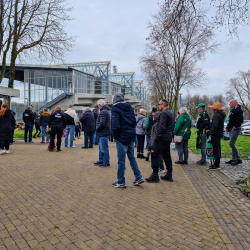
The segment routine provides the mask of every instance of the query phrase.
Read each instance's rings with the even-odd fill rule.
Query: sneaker
[[[172,148],[172,150],[179,150],[176,148]]]
[[[186,161],[184,161],[180,164],[188,164],[188,162]]]
[[[162,179],[160,180],[170,181],[168,182],[173,182],[172,174],[168,174],[168,173],[164,176],[159,177]]]
[[[178,161],[176,162],[174,163],[176,164],[183,164],[183,161]]]
[[[100,165],[104,163],[103,161],[98,161],[93,164],[95,165]]]
[[[88,149],[88,147],[84,147],[86,146],[82,147],[84,149]]]
[[[211,165],[209,168],[209,170],[220,170],[221,169],[220,166]]]
[[[145,182],[155,183],[156,182],[160,182],[160,180],[158,174],[154,174],[152,173],[150,177],[145,179],[147,181]]]
[[[141,154],[139,153],[137,153],[137,158],[140,158]]]
[[[60,152],[61,150],[62,149],[57,149],[57,152]]]
[[[236,160],[231,163],[231,165],[237,165],[242,163],[242,162],[241,158],[240,160]]]
[[[201,165],[206,165],[206,161],[204,161],[200,160],[196,162],[196,164]]]
[[[1,150],[0,153],[1,154],[5,154],[7,152],[5,150]]]
[[[41,141],[43,142],[39,142],[42,143],[44,144],[46,142]]]
[[[144,179],[142,178],[140,178],[136,180],[133,182],[133,186],[134,184],[136,186],[141,184],[144,183]]]
[[[77,146],[73,145],[69,148],[75,148]]]
[[[121,183],[118,181],[114,183],[113,182],[112,186],[118,188],[126,188],[126,185],[122,183]]]
[[[46,141],[46,143],[49,143],[49,141]]]
[[[68,148],[69,146],[64,145],[66,146],[63,147]]]
[[[140,156],[140,159],[146,159],[146,158],[142,153]]]
[[[109,167],[110,165],[111,164],[106,164],[104,163],[99,166],[101,167]]]
[[[158,172],[161,173],[165,173],[165,170],[161,169],[160,168]]]
[[[10,150],[6,150],[5,153],[8,154],[10,153]]]
[[[29,141],[29,143],[35,143],[33,141]]]
[[[227,164],[232,164],[230,163],[234,162],[234,160],[230,160],[225,162]]]
[[[53,152],[53,149],[49,149],[50,152]]]

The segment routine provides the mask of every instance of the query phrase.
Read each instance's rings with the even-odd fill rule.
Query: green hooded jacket
[[[175,125],[174,134],[175,135],[179,136],[183,136],[184,133],[184,135],[183,140],[187,140],[190,139],[191,133],[191,118],[190,116],[186,114],[182,114],[177,120]],[[186,133],[185,131],[187,127],[187,129]]]

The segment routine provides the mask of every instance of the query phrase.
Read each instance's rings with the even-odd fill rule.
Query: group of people
[[[60,106],[56,106],[54,111],[50,114],[45,107],[39,117],[35,117],[30,106],[23,112],[23,119],[25,123],[25,130],[24,141],[28,142],[27,135],[29,131],[29,142],[32,142],[32,136],[33,126],[35,122],[41,127],[42,137],[41,143],[49,143],[48,132],[50,135],[50,140],[49,151],[53,152],[56,135],[57,136],[56,151],[61,152],[61,141],[64,130],[65,134],[64,146],[73,148],[74,133],[81,122],[84,133],[84,149],[92,148],[98,137],[99,147],[99,159],[93,164],[102,167],[110,167],[110,159],[108,143],[111,133],[116,143],[118,163],[117,177],[118,181],[112,184],[113,187],[126,188],[125,177],[125,160],[127,155],[135,177],[134,185],[141,185],[144,181],[134,155],[134,144],[137,139],[137,158],[149,160],[149,155],[151,155],[151,163],[152,173],[149,177],[145,179],[148,182],[158,182],[162,180],[173,182],[173,178],[172,174],[173,170],[170,150],[173,137],[178,151],[179,160],[174,163],[179,164],[188,164],[188,141],[191,135],[191,119],[185,106],[179,109],[178,118],[168,107],[168,101],[165,99],[160,100],[158,104],[158,109],[154,108],[146,119],[146,110],[141,109],[139,114],[135,116],[134,110],[129,102],[125,102],[124,94],[120,93],[115,93],[113,100],[113,104],[112,113],[110,108],[103,99],[97,101],[98,111],[96,108],[93,113],[89,107],[79,120],[75,111],[71,104],[66,111],[62,112]],[[206,109],[205,104],[201,103],[196,107],[199,113],[196,124],[197,144],[201,151],[201,159],[196,163],[201,165],[206,164],[207,139],[211,140],[213,148],[214,160],[214,164],[210,166],[210,170],[215,170],[220,169],[221,147],[220,141],[223,136],[225,113],[219,102],[216,102],[212,105],[207,106],[215,111],[211,121]],[[234,165],[242,163],[239,153],[236,146],[236,141],[240,133],[243,120],[243,113],[236,99],[230,101],[230,111],[226,119],[227,123],[226,130],[230,135],[230,145],[232,149],[232,159],[226,163]],[[8,108],[8,104],[2,104],[0,112],[0,142],[1,152],[9,153],[9,143],[13,138],[13,131],[14,117],[12,113]],[[146,158],[143,153],[144,147],[145,137],[146,135],[148,152]],[[159,172],[166,174],[159,178]],[[167,165],[165,173],[163,162]],[[70,141],[68,146],[68,137],[70,137]],[[47,137],[45,142],[46,133]]]

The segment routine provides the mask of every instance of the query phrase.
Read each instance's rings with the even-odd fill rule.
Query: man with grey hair
[[[34,118],[34,113],[32,111],[32,106],[28,106],[28,107],[23,113],[23,120],[25,123],[25,128],[24,139],[27,144],[27,135],[29,131],[29,142],[32,143],[33,143],[32,139],[32,135],[34,123],[35,117]]]
[[[138,144],[137,145],[137,158],[141,158],[142,159],[146,158],[143,153],[144,149],[145,136],[146,122],[146,110],[144,109],[140,109],[140,113],[137,115],[136,120],[137,125],[136,126],[136,132]]]
[[[62,111],[61,113],[61,108],[60,106],[56,106],[55,108],[55,112],[54,112],[50,115],[49,126],[48,124],[50,131],[51,129],[50,144],[50,149],[49,151],[53,152],[54,145],[55,135],[57,135],[57,152],[59,152],[61,151],[60,146],[61,148],[61,141],[63,129],[66,127],[66,118],[64,113]]]
[[[67,111],[64,112],[66,119],[65,138],[65,142],[64,140],[65,147],[68,147],[68,137],[70,134],[70,146],[71,148],[75,148],[75,146],[73,144],[74,137],[75,127],[77,124],[77,115],[72,105],[69,105]]]
[[[97,118],[96,124],[96,128],[97,134],[99,138],[99,160],[93,164],[98,165],[101,167],[106,167],[110,166],[110,160],[108,144],[109,139],[111,132],[111,114],[109,106],[107,105],[103,99],[101,99],[97,101],[98,108],[100,109],[100,113]]]

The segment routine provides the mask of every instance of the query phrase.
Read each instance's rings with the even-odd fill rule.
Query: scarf
[[[226,119],[227,124],[229,124],[230,116],[231,115],[233,110],[239,107],[238,106],[237,104],[235,107],[231,108]]]

